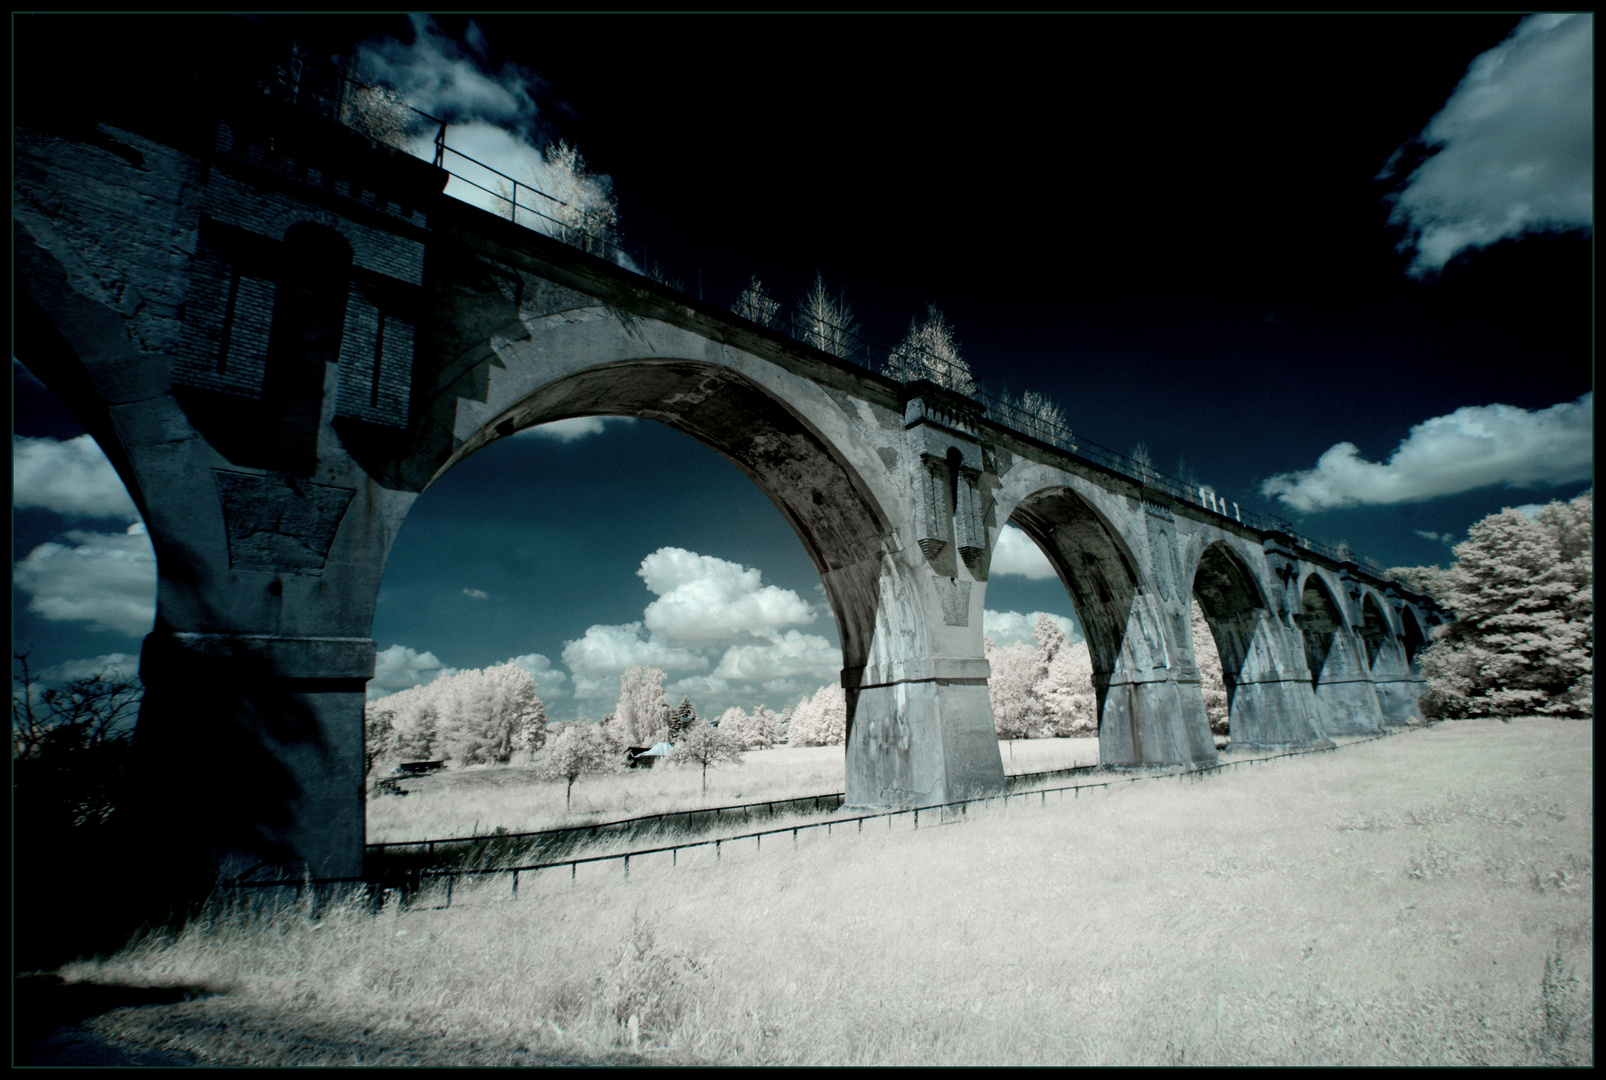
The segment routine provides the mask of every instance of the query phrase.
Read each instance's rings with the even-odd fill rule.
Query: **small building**
[[[631,768],[651,768],[660,760],[668,755],[673,748],[670,742],[660,742],[649,748],[629,747],[627,753],[627,765]]]

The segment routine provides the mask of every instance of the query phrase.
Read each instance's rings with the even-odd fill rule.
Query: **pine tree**
[[[796,310],[794,335],[801,341],[825,352],[844,358],[852,357],[860,348],[859,325],[844,297],[832,300],[827,291],[822,276],[817,273],[814,283]]]
[[[912,319],[906,336],[892,352],[883,368],[885,374],[902,382],[925,379],[963,394],[974,394],[977,390],[970,368],[961,355],[952,328],[935,304],[929,304],[926,321]]]
[[[1423,710],[1441,716],[1592,715],[1592,490],[1565,504],[1554,501],[1533,518],[1511,508],[1481,520],[1469,530],[1468,539],[1454,548],[1456,563],[1444,577],[1437,597],[1457,616],[1417,658],[1430,687]]]
[[[672,743],[677,741],[682,733],[694,722],[698,719],[693,706],[688,696],[683,696],[682,702],[673,710],[669,717],[667,727],[667,739]]]

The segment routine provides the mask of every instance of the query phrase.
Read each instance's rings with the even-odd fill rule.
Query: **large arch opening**
[[[1402,644],[1410,667],[1413,672],[1420,674],[1420,668],[1416,660],[1417,655],[1427,640],[1412,608],[1404,605],[1400,610],[1402,629]]]
[[[396,539],[374,627],[384,666],[399,608],[417,626],[408,597],[393,581],[390,570],[450,568],[456,560],[422,551],[416,527],[436,530],[436,545],[487,511],[515,519],[525,540],[509,557],[542,582],[543,594],[528,601],[586,614],[542,619],[560,628],[464,663],[427,640],[405,642],[416,653],[434,649],[443,666],[458,667],[520,655],[556,687],[558,700],[544,699],[551,720],[602,720],[620,699],[620,670],[611,672],[611,694],[601,689],[603,668],[644,665],[665,671],[670,707],[687,695],[703,720],[719,719],[731,706],[777,716],[830,686],[834,707],[846,713],[851,696],[841,690],[841,669],[870,663],[881,606],[883,536],[892,529],[856,473],[798,413],[735,371],[692,362],[650,360],[584,370],[542,387],[490,419],[438,467]],[[491,598],[457,597],[462,612],[488,612],[497,602],[496,587],[475,577],[439,582],[433,603],[443,604],[460,591],[491,592]],[[754,633],[717,635],[688,608],[698,604],[724,609]],[[805,794],[842,789],[842,745],[812,752],[835,754],[835,781],[820,781]],[[548,514],[521,494],[526,485],[553,501]],[[496,554],[477,542],[467,564],[490,564]],[[562,562],[567,572],[529,571],[530,561]],[[806,602],[821,619],[787,618]],[[542,521],[561,514],[561,528]]]
[[[1364,594],[1361,606],[1362,614],[1362,624],[1360,628],[1360,635],[1369,669],[1375,667],[1379,656],[1390,637],[1387,621],[1374,594],[1367,590]]]
[[[1326,585],[1319,576],[1313,573],[1307,577],[1301,595],[1301,613],[1298,618],[1313,689],[1319,687],[1320,677],[1342,622],[1338,607]]]
[[[534,426],[565,419],[612,416],[654,420],[697,440],[737,467],[782,512],[817,568],[838,625],[845,669],[869,664],[879,607],[882,541],[893,529],[855,470],[799,415],[735,370],[683,360],[635,360],[588,369],[547,384],[480,428],[442,465],[435,478],[487,444]]]
[[[1201,555],[1195,571],[1192,594],[1210,641],[1193,641],[1195,658],[1200,667],[1202,680],[1208,685],[1206,649],[1214,648],[1226,697],[1227,715],[1230,734],[1235,700],[1256,628],[1268,609],[1264,598],[1247,566],[1225,543],[1218,541],[1207,546]],[[1206,684],[1207,712],[1209,708],[1209,688]]]
[[[1132,612],[1139,590],[1136,562],[1112,525],[1086,500],[1070,488],[1059,487],[1037,491],[1020,502],[1008,518],[1044,552],[1070,597],[1092,667],[1091,680],[1097,729],[1102,730],[1111,680],[1132,620]]]

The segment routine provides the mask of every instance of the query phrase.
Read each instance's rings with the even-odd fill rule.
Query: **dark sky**
[[[1583,229],[1494,237],[1421,274],[1388,196],[1407,190],[1408,168],[1388,182],[1378,174],[1443,111],[1476,57],[1505,47],[1486,92],[1505,104],[1504,120],[1456,137],[1441,156],[1462,171],[1415,190],[1453,226],[1503,203],[1550,206],[1521,192],[1470,190],[1505,138],[1546,167],[1541,193],[1565,190],[1580,169],[1563,136],[1581,108],[1569,82],[1535,100],[1522,73],[1564,68],[1566,27],[1543,26],[1507,47],[1520,16],[598,17],[296,18],[290,28],[328,52],[363,47],[461,81],[466,71],[523,94],[518,132],[537,147],[565,138],[613,183],[624,231],[702,264],[711,296],[757,275],[787,304],[819,273],[848,299],[872,341],[892,346],[930,302],[944,311],[977,378],[988,391],[1048,393],[1081,436],[1124,453],[1143,441],[1162,472],[1185,467],[1228,497],[1391,566],[1446,562],[1468,525],[1502,507],[1568,497],[1589,486],[1591,473],[1557,466],[1556,430],[1575,439],[1583,410],[1550,414],[1592,390],[1592,233]],[[687,438],[639,421],[573,441],[512,439],[465,463],[422,497],[392,554],[375,630],[381,650],[396,644],[459,668],[538,654],[561,672],[564,647],[591,629],[637,623],[652,596],[635,570],[649,553],[670,546],[740,564],[819,607],[818,579],[781,517],[733,468]],[[137,649],[137,637],[26,613],[30,593],[14,591],[18,628],[56,661]],[[1057,582],[1000,574],[989,585],[989,610],[1074,615]],[[1271,477],[1305,473],[1340,443],[1357,448],[1346,468],[1292,503],[1262,489]],[[80,521],[32,509],[17,513],[17,559]],[[229,20],[217,37],[232,49],[267,48],[284,22]],[[16,415],[17,435],[72,436],[24,388]],[[1491,463],[1468,479],[1446,480],[1470,455],[1456,438],[1493,423]],[[784,707],[800,693],[739,684],[711,699]],[[467,122],[466,94],[439,87],[425,105]],[[128,62],[111,32],[95,47],[106,70]],[[836,642],[824,608],[801,632]],[[154,47],[176,20],[142,19]],[[818,683],[800,675],[771,682],[810,691]],[[170,65],[225,62],[228,50]],[[584,702],[579,711],[599,716],[612,702]],[[559,697],[577,681],[547,677]],[[1592,189],[1592,141],[1582,171]]]

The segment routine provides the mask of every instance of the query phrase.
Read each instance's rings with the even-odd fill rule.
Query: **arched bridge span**
[[[1411,719],[1421,683],[1409,661],[1432,618],[1430,602],[1223,512],[988,420],[972,401],[925,382],[901,385],[444,196],[440,170],[317,120],[256,101],[220,108],[200,123],[94,117],[18,129],[15,210],[18,352],[106,449],[144,517],[159,559],[157,624],[141,655],[147,693],[137,742],[151,782],[142,813],[188,830],[194,855],[226,870],[266,859],[328,877],[360,874],[363,839],[362,706],[374,663],[373,612],[387,553],[416,495],[468,454],[531,425],[574,416],[623,415],[657,419],[710,445],[750,477],[788,519],[820,572],[841,632],[848,703],[847,800],[858,805],[926,805],[1001,789],[1003,777],[988,701],[981,628],[990,556],[1001,526],[1012,519],[1045,550],[1074,602],[1094,659],[1103,760],[1117,766],[1212,761],[1187,608],[1197,595],[1223,652],[1236,742],[1295,745]],[[232,808],[197,821],[196,806]]]

